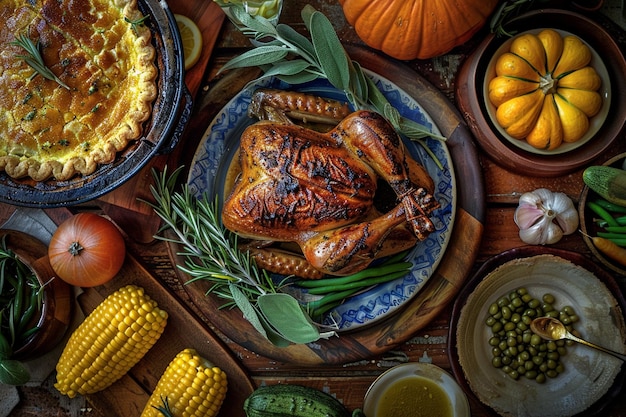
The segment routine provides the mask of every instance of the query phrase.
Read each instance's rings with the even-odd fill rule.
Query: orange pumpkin
[[[483,26],[498,3],[498,0],[339,0],[347,20],[354,27],[357,34],[368,46],[380,50],[388,55],[401,60],[426,59],[441,55],[466,42]]]

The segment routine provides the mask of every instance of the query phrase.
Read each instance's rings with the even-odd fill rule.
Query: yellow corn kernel
[[[123,376],[139,361],[158,339],[164,330],[168,316],[167,312],[158,308],[157,303],[144,293],[143,288],[133,285],[128,285],[109,295],[80,325],[71,335],[56,366],[57,375],[55,387],[59,392],[72,398],[79,394],[92,394],[106,388]],[[128,317],[135,317],[143,323],[137,331],[133,330],[135,322],[129,322]],[[153,326],[158,322],[158,327]]]
[[[142,413],[140,417],[212,417],[217,415],[227,393],[227,376],[221,369],[202,357],[194,349],[188,348],[180,352],[169,364],[160,379]]]

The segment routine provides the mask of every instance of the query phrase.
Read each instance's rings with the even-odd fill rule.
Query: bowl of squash
[[[513,171],[532,176],[558,176],[574,171],[593,160],[608,148],[618,135],[626,119],[626,103],[614,98],[626,87],[622,74],[626,71],[626,62],[618,46],[602,26],[590,19],[575,12],[553,9],[542,9],[527,13],[510,22],[506,29],[512,36],[489,35],[463,65],[459,73],[456,95],[459,106],[480,146],[499,164]]]
[[[501,45],[488,64],[483,83],[483,98],[489,119],[500,135],[511,144],[532,153],[551,155],[568,152],[584,145],[595,136],[605,121],[611,102],[611,81],[604,62],[595,50],[577,35],[559,29],[537,28],[517,34]]]

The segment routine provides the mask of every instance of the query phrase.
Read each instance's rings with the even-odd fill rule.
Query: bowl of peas
[[[626,207],[609,202],[585,185],[580,195],[578,208],[580,221],[580,226],[584,241],[595,258],[608,269],[626,277]],[[603,165],[622,169],[626,169],[626,152],[613,157],[607,161]]]
[[[563,322],[571,333],[625,353],[626,326],[623,314],[626,304],[617,284],[609,273],[581,254],[549,247],[524,246],[500,254],[486,261],[461,291],[453,309],[448,340],[448,347],[453,373],[466,392],[501,416],[564,417],[578,415],[592,416],[601,414],[623,385],[625,373],[620,360],[571,341],[548,341],[533,333],[529,325],[534,318],[547,316],[556,318]]]

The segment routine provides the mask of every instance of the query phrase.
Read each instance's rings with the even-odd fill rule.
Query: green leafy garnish
[[[22,33],[15,38],[17,39],[10,43],[21,47],[26,51],[26,55],[16,55],[16,57],[21,59],[36,71],[34,75],[38,74],[49,80],[56,82],[65,89],[70,90],[70,87],[57,77],[46,65],[41,54],[39,39],[36,44],[27,36]]]
[[[22,385],[30,381],[30,374],[28,370],[21,361],[6,359],[2,359],[0,362],[0,382],[9,385]]]
[[[146,16],[143,16],[138,19],[129,19],[128,17],[124,17],[124,20],[131,25],[131,29],[136,35],[137,33],[137,28],[144,25],[145,21],[149,18],[149,15],[144,15]]]
[[[383,115],[395,128],[401,134],[412,140],[418,140],[441,169],[441,165],[432,152],[421,140],[426,137],[445,140],[443,136],[435,134],[427,127],[400,115],[397,109],[393,107],[376,86],[373,80],[366,76],[360,65],[355,61],[351,60],[339,39],[331,23],[326,16],[309,5],[305,6],[302,11],[302,17],[311,37],[311,41],[286,24],[272,25],[268,20],[260,16],[250,16],[242,7],[233,5],[230,9],[235,18],[241,22],[240,30],[251,39],[255,47],[232,59],[224,65],[221,71],[236,68],[257,66],[263,69],[265,77],[273,76],[291,84],[297,84],[324,77],[336,88],[345,93],[349,102],[357,109],[373,110]]]
[[[213,294],[227,301],[222,307],[238,307],[245,317],[258,331],[275,345],[284,346],[290,342],[301,343],[311,342],[323,337],[294,297],[284,294],[279,294],[274,282],[266,271],[259,268],[249,253],[238,250],[237,235],[229,231],[222,225],[219,214],[219,203],[217,199],[212,200],[205,194],[200,200],[193,195],[185,183],[180,192],[174,190],[181,167],[175,171],[168,178],[166,168],[161,175],[154,173],[155,185],[150,188],[156,203],[149,203],[164,223],[160,231],[171,230],[176,237],[168,237],[159,233],[157,238],[178,244],[184,249],[178,254],[184,257],[186,264],[177,266],[191,277],[187,284],[202,280],[212,284],[206,294]],[[270,300],[277,295],[292,298],[289,316],[285,316],[283,321],[275,318],[281,314],[276,303],[258,301],[264,297]],[[302,329],[302,334],[293,337],[292,326]]]

